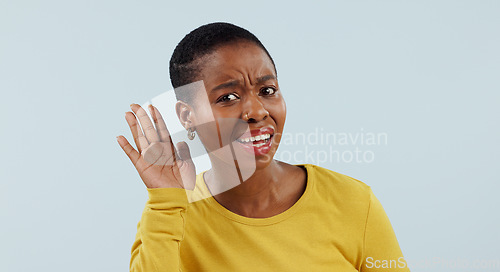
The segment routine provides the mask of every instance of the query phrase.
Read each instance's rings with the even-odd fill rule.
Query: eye
[[[228,102],[233,101],[239,98],[238,96],[232,93],[230,94],[226,94],[222,96],[217,99],[217,103],[222,102]]]
[[[264,88],[260,90],[260,94],[266,96],[273,95],[276,91],[276,89],[271,87],[267,87],[265,88]]]

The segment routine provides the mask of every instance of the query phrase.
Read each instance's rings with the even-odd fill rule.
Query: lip
[[[272,139],[275,131],[273,127],[267,126],[258,129],[254,129],[249,131],[248,130],[236,139],[235,143],[239,145],[246,151],[251,154],[258,155],[262,155],[266,154],[270,151],[272,143]],[[265,134],[270,134],[270,138],[266,140],[261,140],[257,141],[259,146],[255,146],[252,142],[247,142],[243,143],[238,141],[239,139],[243,139],[251,137],[254,137]]]
[[[247,131],[238,137],[237,138],[237,139],[241,139],[258,136],[259,135],[267,134],[271,134],[271,138],[273,136],[275,129],[269,126],[267,126],[259,129],[255,129],[248,131]]]

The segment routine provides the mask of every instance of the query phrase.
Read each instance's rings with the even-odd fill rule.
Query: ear
[[[193,115],[193,110],[191,106],[183,101],[179,100],[176,104],[175,107],[178,118],[182,125],[185,129],[192,128],[194,123],[192,119]]]

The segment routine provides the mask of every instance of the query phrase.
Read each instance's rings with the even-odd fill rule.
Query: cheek
[[[286,117],[287,112],[286,108],[286,104],[283,98],[281,98],[281,99],[272,105],[272,114],[274,117],[275,121],[280,128],[283,127]]]
[[[283,98],[283,107],[284,111],[283,109],[284,115],[284,119],[286,119],[287,109],[286,108],[286,104]]]
[[[202,110],[197,110],[195,119],[197,131],[202,142],[208,151],[213,151],[227,145],[232,142],[234,135],[235,129],[240,120],[238,116],[235,116],[226,110],[217,109],[217,108],[208,107]]]
[[[196,132],[203,144],[208,150],[212,150],[218,148],[217,133],[217,127],[215,121],[215,119],[210,106],[205,105],[201,105],[197,104],[192,117],[193,123],[196,128]]]

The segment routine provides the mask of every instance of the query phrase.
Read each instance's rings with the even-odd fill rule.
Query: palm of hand
[[[127,112],[125,117],[133,135],[137,150],[132,147],[125,137],[121,136],[117,137],[120,146],[131,160],[147,188],[178,188],[193,189],[196,176],[195,167],[191,159],[189,149],[185,142],[181,142],[177,144],[177,151],[174,146],[167,128],[163,119],[156,107],[150,106],[150,112],[154,122],[155,126],[151,122],[150,118],[142,107],[136,104],[132,104],[131,107],[135,115],[131,112]],[[139,120],[141,126],[137,125]]]

